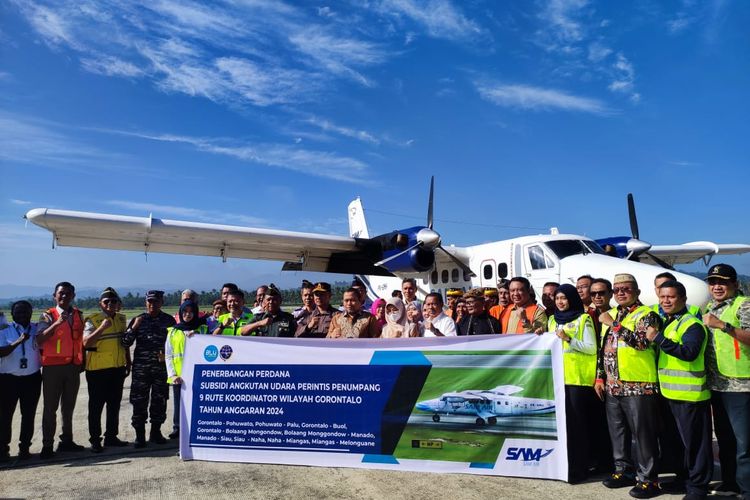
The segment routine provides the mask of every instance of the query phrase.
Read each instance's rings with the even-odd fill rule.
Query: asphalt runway
[[[213,500],[228,498],[257,499],[319,498],[352,499],[427,499],[449,497],[487,499],[554,499],[599,500],[630,498],[625,490],[609,490],[600,484],[601,476],[587,483],[573,486],[559,481],[453,474],[402,472],[357,469],[188,461],[182,461],[178,456],[177,444],[173,441],[165,445],[150,445],[142,451],[131,447],[107,449],[101,454],[92,454],[89,449],[76,453],[60,453],[47,462],[37,458],[41,447],[41,401],[39,402],[31,451],[36,455],[29,461],[15,461],[20,417],[17,409],[14,421],[11,448],[12,462],[0,464],[0,498],[100,499],[163,498],[209,498]],[[74,416],[74,440],[80,444],[88,445],[86,380],[82,374],[80,391]],[[126,382],[120,421],[120,438],[132,442],[135,434],[130,426],[131,407],[128,401],[130,378]],[[168,408],[168,423],[172,420],[171,399]],[[663,495],[659,498],[681,498],[683,495]],[[172,428],[165,425],[164,431],[169,432]]]
[[[429,414],[411,415],[407,423],[417,425],[424,425],[429,427],[456,430],[467,430],[484,433],[501,434],[522,434],[536,436],[557,437],[556,422],[554,418],[529,416],[519,417],[498,417],[496,425],[476,425],[476,417],[464,415],[440,415],[440,422],[434,422]]]

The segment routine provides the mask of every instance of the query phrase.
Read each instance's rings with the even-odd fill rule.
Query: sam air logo
[[[204,359],[209,362],[213,362],[217,359],[219,355],[219,351],[217,347],[213,345],[210,345],[205,348],[204,353]]]
[[[516,461],[531,462],[537,464],[541,459],[550,455],[554,449],[533,448],[519,447],[510,447],[507,451],[506,460]]]

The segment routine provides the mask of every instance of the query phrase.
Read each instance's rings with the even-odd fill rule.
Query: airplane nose
[[[415,405],[418,410],[425,411],[431,411],[432,409],[428,402],[419,402]]]

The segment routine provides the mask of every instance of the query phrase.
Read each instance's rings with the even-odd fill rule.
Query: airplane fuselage
[[[551,400],[514,396],[494,396],[479,398],[474,398],[462,396],[443,395],[442,397],[417,403],[416,408],[422,411],[431,412],[438,415],[465,415],[478,416],[483,418],[531,415],[551,413],[555,411],[555,403]]]
[[[398,278],[369,277],[371,296],[388,297],[393,289],[400,289],[400,282],[405,277],[416,277],[421,297],[430,292],[438,292],[445,297],[445,291],[449,288],[495,287],[500,278],[522,276],[528,278],[536,292],[537,300],[541,302],[541,293],[544,283],[551,282],[575,284],[578,276],[587,275],[613,280],[615,274],[622,273],[632,274],[637,280],[641,291],[640,300],[647,305],[656,304],[658,300],[653,287],[654,277],[665,270],[660,267],[605,255],[594,241],[582,236],[565,234],[527,236],[456,249],[468,262],[475,276],[470,276],[448,259],[439,259],[431,272],[419,273],[398,273]],[[704,282],[688,274],[672,271],[680,282],[686,286],[689,304],[704,305],[709,299],[707,288]]]

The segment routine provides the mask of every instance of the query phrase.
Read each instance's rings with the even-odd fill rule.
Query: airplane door
[[[536,292],[538,301],[541,301],[541,294],[544,283],[549,282],[559,282],[560,272],[560,268],[558,260],[545,246],[539,243],[524,245],[523,255],[524,269],[524,276],[530,281]]]
[[[482,261],[480,269],[480,282],[482,287],[496,287],[497,283],[496,274],[495,276],[496,268],[495,261],[491,259]]]

